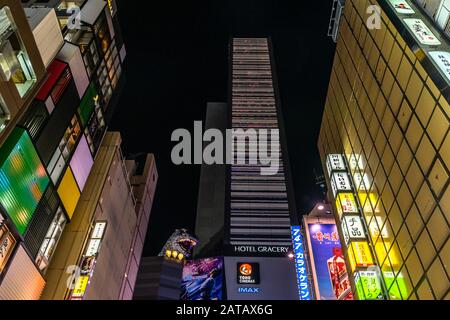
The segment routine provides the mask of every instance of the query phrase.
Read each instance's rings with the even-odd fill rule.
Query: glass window
[[[63,231],[67,222],[66,218],[61,208],[58,208],[58,210],[53,221],[41,246],[40,250],[36,259],[36,262],[42,272],[48,267],[57,246],[61,237]]]
[[[24,97],[36,82],[36,77],[28,55],[9,7],[3,7],[0,11],[0,78],[4,81],[13,81],[17,89],[20,96]]]

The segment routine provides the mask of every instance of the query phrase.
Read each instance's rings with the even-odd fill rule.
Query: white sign
[[[327,158],[327,167],[329,175],[331,176],[332,172],[335,171],[345,171],[346,169],[344,160],[342,155],[338,154],[329,154]]]
[[[349,238],[352,239],[366,239],[366,237],[363,224],[361,218],[358,216],[344,216],[345,225],[346,225],[348,233]]]
[[[348,191],[352,191],[352,188],[349,177],[347,173],[334,173],[333,176],[332,180],[333,180],[335,184],[336,192],[334,195],[336,197],[337,192],[344,191],[344,192]]]
[[[435,51],[433,52],[429,52],[430,55],[439,68],[444,74],[446,76],[447,80],[450,80],[450,53],[448,52],[439,51]]]
[[[106,228],[106,222],[97,222],[94,227],[91,238],[94,239],[102,239]]]
[[[407,2],[403,0],[388,0],[395,9],[397,13],[402,14],[414,14],[415,12]]]
[[[425,24],[422,19],[411,18],[407,18],[409,19],[403,19],[404,23],[407,25],[410,30],[414,35],[419,42],[424,45],[436,46],[441,45],[441,43],[437,38]]]
[[[86,254],[84,254],[88,257],[95,256],[99,251],[101,243],[101,240],[99,239],[93,239],[91,240],[90,240],[86,250]]]

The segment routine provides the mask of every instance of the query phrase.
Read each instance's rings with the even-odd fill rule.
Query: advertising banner
[[[313,265],[313,269],[316,291],[316,299],[321,300],[352,300],[353,296],[351,290],[349,279],[336,224],[331,223],[327,224],[307,224],[308,229],[311,261]]]
[[[184,267],[183,271],[181,300],[189,301],[208,300],[222,300],[223,272],[223,267],[224,263],[222,257],[218,257],[214,258],[210,258],[193,261],[187,261]]]

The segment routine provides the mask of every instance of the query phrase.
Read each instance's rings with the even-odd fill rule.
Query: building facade
[[[133,300],[166,300],[180,300],[182,279],[184,262],[178,260],[165,257],[144,257],[142,259],[134,292]]]
[[[0,299],[39,299],[47,280],[46,274],[66,226],[70,225],[96,159],[123,82],[122,67],[126,54],[118,22],[117,7],[114,1],[92,0],[68,1],[6,1],[0,1],[0,94],[0,182],[1,226]],[[141,194],[146,190],[138,177],[134,177]],[[146,226],[141,229],[141,240],[145,236]],[[130,296],[129,290],[121,289],[123,294]],[[140,206],[147,208],[149,203],[145,202]],[[130,259],[127,267],[133,266]],[[30,276],[25,282],[25,274]]]
[[[435,299],[449,299],[450,251],[449,233],[450,191],[449,181],[450,157],[450,115],[449,74],[448,1],[347,0],[340,22],[337,47],[318,145],[326,174],[335,216],[338,223],[352,285],[358,299],[424,300]]]
[[[46,273],[47,284],[42,298],[46,300],[131,300],[132,298],[150,214],[158,177],[154,157],[150,154],[140,166],[145,169],[137,172],[137,164],[124,160],[120,150],[121,140],[119,133],[107,133],[104,140],[74,214],[74,218],[67,226],[55,251],[53,260]]]
[[[227,175],[224,240],[226,289],[228,300],[252,300],[256,299],[299,300],[299,295],[294,262],[288,257],[292,250],[292,225],[298,225],[289,177],[286,146],[284,136],[271,44],[269,38],[232,38],[230,45],[230,76],[229,127],[235,130],[233,136],[233,164],[229,166]],[[279,161],[279,170],[268,175],[263,175],[261,170],[267,166],[261,162],[255,163],[251,159],[258,159],[258,142],[260,148],[264,145],[263,141],[257,141],[248,136],[247,129],[258,130],[268,130],[273,149]],[[242,272],[254,272],[255,280],[248,281],[242,280],[247,277]],[[257,290],[246,290],[250,288]]]

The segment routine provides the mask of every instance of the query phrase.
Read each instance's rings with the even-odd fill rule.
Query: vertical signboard
[[[309,286],[308,278],[308,274],[306,261],[303,242],[300,226],[293,226],[292,231],[295,265],[297,277],[299,296],[300,300],[311,300],[311,294]]]
[[[380,272],[372,272],[377,267],[375,252],[370,248],[368,235],[369,231],[364,221],[363,215],[368,213],[372,214],[378,212],[377,203],[377,195],[369,192],[373,181],[369,175],[363,172],[365,159],[360,155],[353,154],[347,155],[348,161],[348,169],[343,155],[328,155],[326,167],[329,171],[330,184],[333,192],[335,206],[339,220],[339,227],[342,232],[347,250],[346,252],[352,274],[356,284],[355,292],[361,300],[378,299],[384,295]],[[321,251],[327,245],[333,245],[329,238],[330,230],[326,230],[327,225],[321,224],[312,225],[309,233],[310,249],[315,260],[321,257]],[[324,273],[320,266],[323,265],[323,261],[314,261],[314,265],[320,265],[315,271],[318,285],[325,286]],[[335,165],[336,159],[343,158],[344,168]],[[338,251],[344,262],[343,251],[339,246],[333,250]],[[349,284],[348,273],[345,285]],[[337,226],[333,225],[334,229],[337,235]]]
[[[97,259],[98,254],[100,250],[106,231],[107,226],[107,222],[103,221],[99,221],[95,223],[88,242],[87,246],[84,250],[84,254],[81,260],[79,267],[79,275],[75,281],[75,285],[72,291],[70,299],[73,300],[83,300],[89,288],[90,281],[93,275]]]
[[[349,279],[336,224],[330,220],[325,223],[321,223],[305,218],[305,223],[307,230],[307,236],[315,288],[316,296],[316,300],[352,300],[353,298]]]

